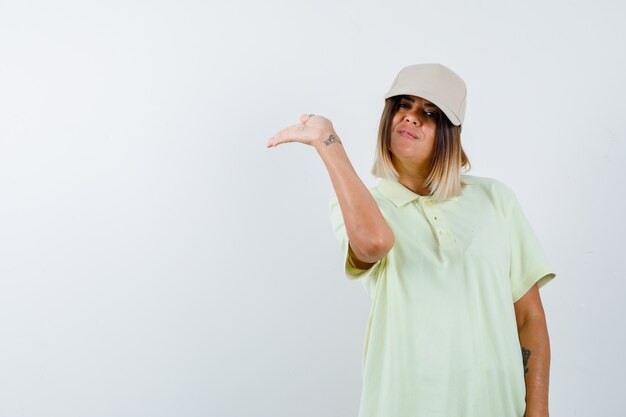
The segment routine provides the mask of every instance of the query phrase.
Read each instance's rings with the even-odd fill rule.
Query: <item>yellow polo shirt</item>
[[[519,299],[536,283],[541,287],[556,276],[513,191],[498,180],[465,174],[461,177],[466,184],[461,196],[441,202],[416,194],[396,181],[378,177],[378,185],[368,188],[395,236],[395,244],[388,254],[367,270],[356,269],[348,262],[348,239],[341,210],[336,195],[329,202],[331,224],[343,251],[346,278],[361,281],[372,301],[363,349],[361,402],[359,417],[522,417],[525,410],[525,385],[523,365],[513,303]]]

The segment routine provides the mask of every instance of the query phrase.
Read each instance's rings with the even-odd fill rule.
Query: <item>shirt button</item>
[[[432,206],[432,201],[431,200],[427,200],[426,204],[429,206]]]

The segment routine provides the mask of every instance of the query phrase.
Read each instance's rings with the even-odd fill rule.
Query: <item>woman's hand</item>
[[[312,115],[309,119],[309,115],[303,114],[300,117],[300,123],[286,127],[278,132],[268,140],[266,147],[275,147],[281,144],[289,142],[297,142],[316,147],[321,145],[323,140],[327,139],[329,135],[336,134],[332,125],[331,121],[322,116],[316,115]]]

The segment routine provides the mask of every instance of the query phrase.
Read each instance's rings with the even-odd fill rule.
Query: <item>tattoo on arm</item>
[[[336,142],[341,143],[341,142],[336,136],[331,134],[324,142],[324,144],[328,146],[329,145],[333,142]]]
[[[527,349],[522,346],[521,348],[522,352],[523,360],[524,371],[525,375],[528,371],[528,367],[527,367],[529,356],[530,358],[531,352],[531,351]]]

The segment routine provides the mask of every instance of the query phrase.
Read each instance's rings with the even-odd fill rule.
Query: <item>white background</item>
[[[64,1],[44,2],[0,1],[0,417],[197,416],[224,417],[357,416],[360,395],[362,346],[370,302],[362,286],[343,277],[341,252],[328,220],[328,201],[334,192],[324,165],[313,148],[295,142],[267,150],[266,139],[307,112],[331,118],[358,173],[368,187],[376,183],[370,172],[384,94],[402,66],[437,61],[455,70],[469,85],[463,143],[473,167],[469,174],[497,178],[514,190],[554,266],[557,278],[541,290],[552,344],[551,416],[617,416],[625,410],[624,259],[625,97],[624,7],[620,1],[400,1],[248,1],[244,2]]]

